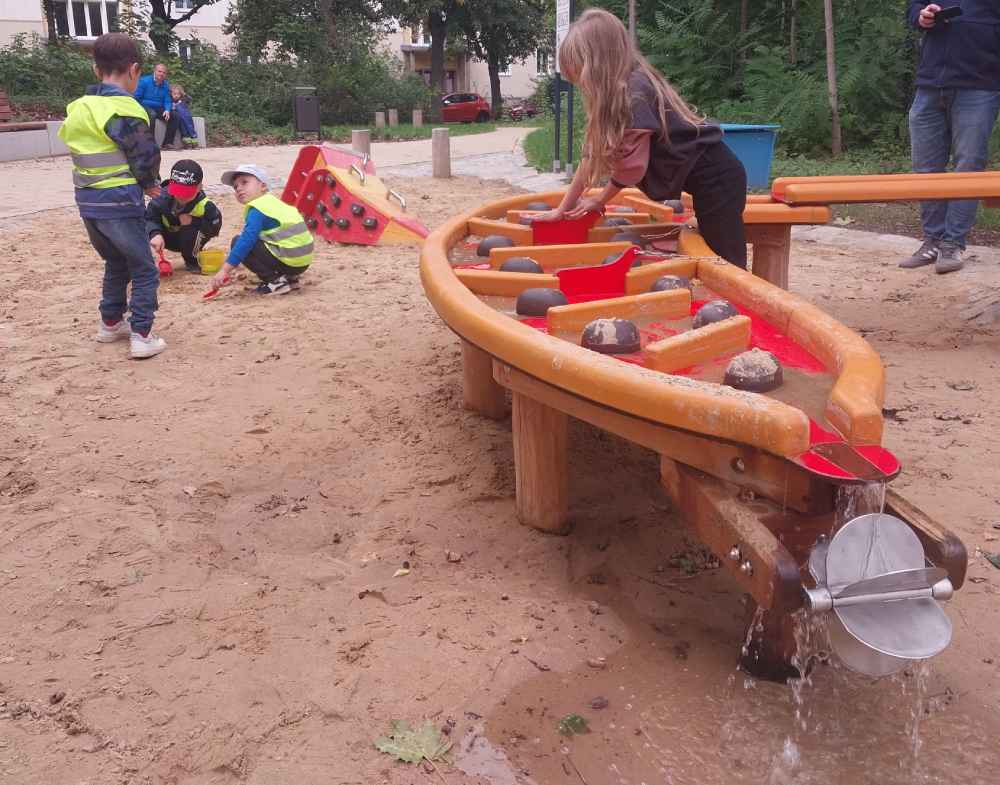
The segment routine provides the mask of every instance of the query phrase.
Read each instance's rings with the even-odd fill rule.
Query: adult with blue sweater
[[[157,63],[152,74],[141,76],[134,97],[148,113],[150,120],[150,127],[154,129],[156,119],[162,120],[166,125],[163,147],[173,144],[178,130],[178,117],[175,115],[170,86],[167,80],[167,70],[165,64]]]
[[[924,34],[916,80],[916,91],[909,115],[913,170],[919,173],[944,172],[951,158],[955,172],[983,171],[987,164],[989,139],[1000,109],[1000,2],[996,0],[954,0],[961,13],[924,0],[909,0],[908,23]],[[902,268],[915,268],[934,263],[938,274],[962,269],[967,236],[975,221],[978,204],[977,200],[923,201],[921,211],[924,242],[914,254],[900,263]]]

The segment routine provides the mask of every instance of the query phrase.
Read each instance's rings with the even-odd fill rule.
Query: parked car
[[[487,122],[491,116],[491,106],[481,95],[470,93],[455,93],[442,97],[442,119],[446,122]]]
[[[511,120],[520,121],[526,117],[531,118],[535,117],[537,113],[537,109],[533,103],[529,101],[523,101],[513,105],[507,110]]]

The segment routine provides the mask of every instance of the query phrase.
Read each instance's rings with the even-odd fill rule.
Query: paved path
[[[69,157],[59,157],[0,163],[0,220],[74,205]],[[520,145],[523,138],[533,129],[529,127],[502,127],[493,132],[453,137],[451,143],[453,174],[479,176],[531,183],[538,177],[537,173],[525,167]],[[211,148],[195,151],[164,151],[161,174],[166,177],[172,164],[180,158],[195,157],[206,171],[206,190],[215,191],[221,172],[243,162],[252,162],[265,168],[276,185],[283,183],[302,144],[273,146]],[[372,144],[372,155],[380,173],[410,176],[430,175],[431,139]],[[562,183],[558,177],[543,175],[537,181],[540,185],[527,184],[523,187],[534,189],[558,187]]]

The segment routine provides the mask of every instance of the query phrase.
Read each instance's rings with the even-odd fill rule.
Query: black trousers
[[[172,251],[181,253],[187,267],[198,267],[197,255],[206,240],[200,231],[199,221],[195,220],[191,225],[181,227],[178,231],[162,231],[166,248]]]
[[[691,195],[700,233],[712,250],[721,257],[743,269],[747,269],[747,252],[743,216],[746,203],[747,178],[743,165],[724,143],[720,142],[711,146],[702,154],[685,181],[683,189]]]
[[[258,240],[248,256],[244,260],[242,264],[246,267],[265,283],[269,283],[282,276],[296,278],[307,270],[309,266],[299,267],[293,267],[277,259],[267,248],[262,240]],[[234,237],[231,242],[230,249],[236,244],[238,238]]]
[[[158,119],[166,123],[166,129],[163,143],[163,147],[174,143],[179,127],[179,118],[176,113],[171,112],[169,119],[164,120],[163,115],[163,111],[158,111],[147,108],[146,110],[150,120],[150,129],[155,135],[155,121]]]

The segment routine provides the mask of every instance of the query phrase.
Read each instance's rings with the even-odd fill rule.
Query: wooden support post
[[[423,127],[423,116],[422,109],[413,109],[412,118],[412,125],[415,127]]]
[[[386,117],[385,112],[375,112],[375,124],[376,128],[384,128],[386,124]]]
[[[747,224],[745,228],[747,241],[753,245],[752,264],[752,273],[781,288],[787,289],[791,238],[791,224]]]
[[[494,379],[491,356],[477,347],[463,340],[461,344],[462,348],[463,378],[463,399],[465,408],[476,412],[491,419],[503,419],[506,415],[505,391]]]
[[[398,113],[398,109],[388,109],[388,125],[391,127],[397,127],[399,124]]]
[[[797,652],[797,643],[795,637],[795,619],[791,613],[783,610],[765,610],[758,614],[758,606],[750,599],[747,605],[747,629],[744,640],[748,641],[742,651],[739,659],[740,667],[755,678],[781,683],[804,676],[792,662]],[[807,671],[810,663],[802,663]],[[750,625],[755,626],[753,630],[749,629]]]
[[[434,178],[451,178],[450,144],[449,133],[448,128],[434,128],[432,132],[432,173]]]
[[[515,461],[517,514],[522,523],[543,531],[554,533],[565,533],[568,529],[567,415],[545,405],[515,391],[512,395],[513,406],[512,424]]]
[[[361,154],[370,156],[371,139],[370,131],[366,129],[362,130],[352,130],[352,134],[351,145],[353,150]]]

